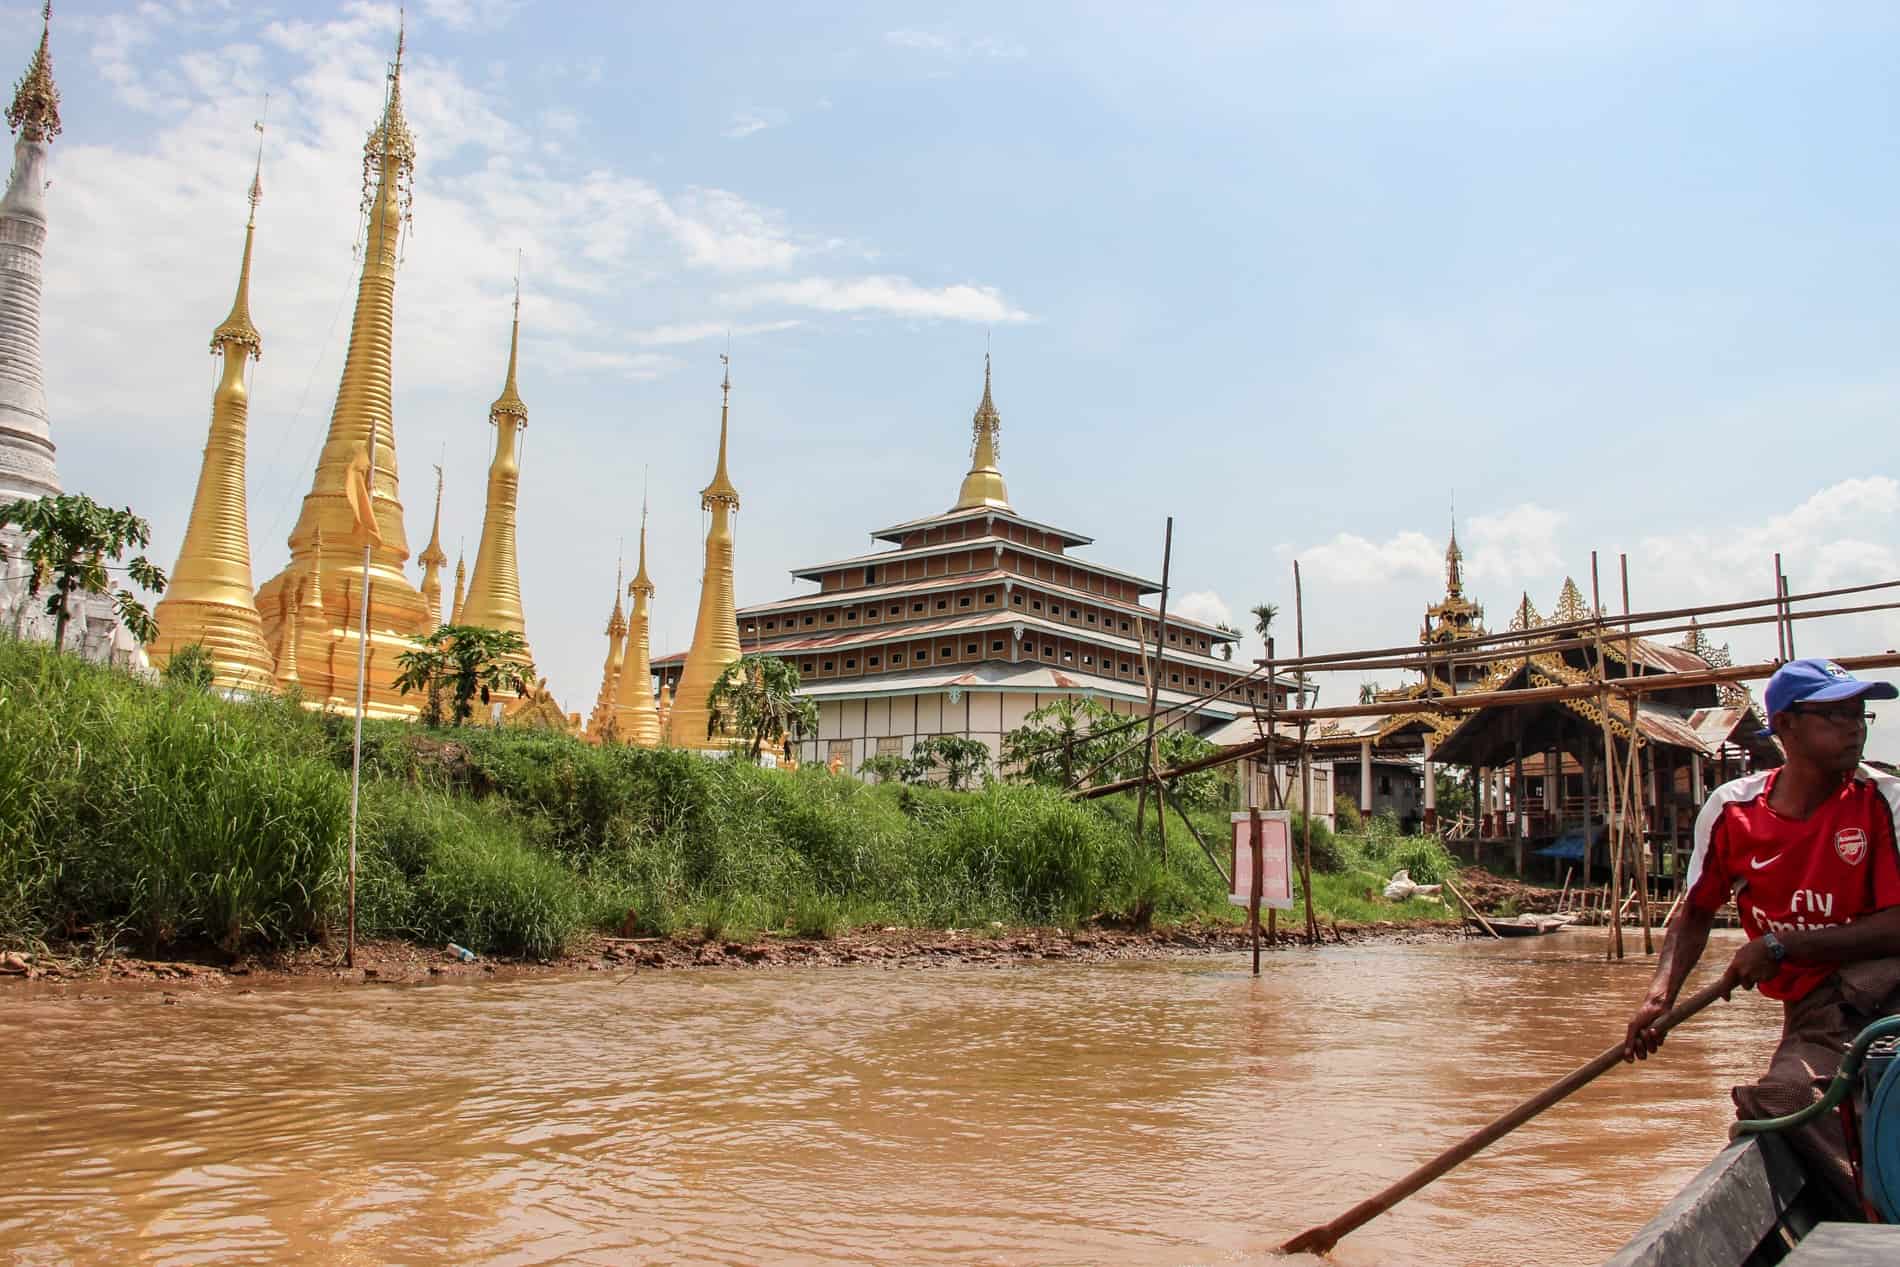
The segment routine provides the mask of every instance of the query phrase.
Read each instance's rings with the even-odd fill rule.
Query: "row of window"
[[[887,664],[894,668],[909,664],[926,665],[931,663],[931,649],[927,644],[906,650],[892,650],[887,653],[872,651],[862,655],[866,671],[879,671]],[[843,656],[815,657],[801,660],[799,666],[801,674],[852,672],[859,671],[860,655],[852,654]],[[947,641],[937,648],[936,659],[938,663],[958,661],[957,643]],[[963,643],[963,660],[982,659],[980,639]],[[991,655],[1003,655],[1007,646],[1002,638],[992,638],[989,644]]]

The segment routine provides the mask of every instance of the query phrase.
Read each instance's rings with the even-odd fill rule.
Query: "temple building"
[[[327,435],[311,487],[289,539],[290,559],[284,569],[261,584],[256,596],[266,642],[274,651],[281,682],[297,681],[309,706],[354,710],[359,649],[358,618],[365,585],[369,586],[366,715],[406,719],[418,713],[420,700],[396,691],[397,656],[432,628],[428,603],[403,570],[409,555],[401,501],[391,395],[394,296],[401,233],[410,213],[415,144],[403,114],[401,92],[403,37],[399,35],[382,114],[364,145],[364,209],[368,216],[362,268],[346,358]],[[365,555],[347,493],[352,463],[368,459],[371,508],[381,540]]]
[[[521,597],[517,544],[517,518],[519,487],[521,434],[527,424],[528,410],[517,389],[520,302],[517,290],[508,363],[503,389],[489,409],[489,422],[495,429],[495,452],[489,469],[484,519],[475,562],[461,606],[458,623],[521,634],[526,662],[532,663],[532,651],[526,647],[526,629]]]
[[[13,162],[0,208],[0,503],[60,495],[63,491],[57,469],[46,398],[40,336],[43,254],[48,228],[46,201],[49,148],[62,129],[50,50],[50,4],[43,9],[43,34],[5,115],[16,137]],[[66,647],[90,659],[142,666],[145,652],[117,620],[111,595],[80,594],[69,599]],[[21,535],[8,528],[0,540],[9,557],[0,567],[0,622],[16,636],[51,641],[57,624],[44,610],[45,595],[29,596],[26,570],[20,559]]]
[[[735,609],[732,516],[740,507],[740,497],[727,472],[730,380],[729,362],[722,383],[722,402],[718,453],[714,478],[702,492],[702,510],[710,514],[699,603],[692,643],[676,673],[677,688],[664,732],[667,743],[676,747],[714,750],[732,747],[732,736],[711,733],[708,695],[727,667],[742,657]]]
[[[907,755],[916,742],[944,733],[979,739],[996,755],[1004,735],[1035,709],[1063,696],[1089,696],[1120,712],[1145,711],[1157,613],[1141,600],[1161,589],[1157,582],[1076,556],[1091,538],[1016,513],[998,462],[1001,424],[986,359],[983,394],[973,417],[970,464],[951,509],[881,529],[873,536],[896,547],[796,569],[793,577],[815,583],[817,589],[736,613],[745,650],[783,657],[799,669],[803,693],[819,703],[819,733],[797,736],[796,758],[856,771],[870,756]],[[1169,614],[1158,696],[1163,706],[1207,699],[1187,710],[1189,728],[1199,733],[1249,715],[1267,688],[1221,654],[1238,634]],[[680,678],[678,657],[666,657],[654,666],[665,684],[675,683],[674,713],[703,706],[698,680]]]
[[[276,680],[276,662],[264,639],[261,619],[254,601],[246,489],[248,392],[244,375],[251,360],[261,358],[262,341],[249,312],[249,288],[257,205],[261,197],[261,140],[258,165],[249,192],[250,211],[236,293],[230,313],[212,334],[211,350],[222,362],[199,480],[181,548],[167,588],[152,613],[159,632],[149,650],[153,663],[163,666],[183,647],[199,644],[207,652],[214,686],[241,691],[268,691]]]

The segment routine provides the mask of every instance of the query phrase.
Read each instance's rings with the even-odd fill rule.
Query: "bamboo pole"
[[[1278,699],[1278,676],[1273,666],[1276,648],[1275,639],[1265,635],[1264,640],[1266,656],[1268,685],[1267,724],[1265,747],[1269,809],[1282,808],[1275,762],[1276,723]],[[1268,912],[1267,938],[1269,946],[1277,946],[1277,908],[1270,908]]]
[[[359,649],[352,756],[350,823],[347,887],[347,922],[345,967],[353,967],[356,942],[356,903],[360,790],[361,744],[365,702],[367,646],[371,555],[371,543],[366,534],[364,539],[359,622]]]
[[[1777,638],[1777,658],[1784,663],[1793,658],[1787,639],[1787,626],[1785,617],[1786,605],[1786,593],[1780,552],[1775,552],[1773,559],[1775,577],[1774,586],[1774,608]]]
[[[1639,750],[1635,723],[1640,707],[1640,695],[1632,695],[1629,701],[1632,721],[1629,766],[1624,785],[1626,793],[1633,787],[1634,795],[1625,797],[1635,808],[1636,833],[1633,854],[1642,894],[1640,911],[1643,927],[1644,955],[1654,954],[1651,906],[1648,895],[1649,869],[1645,861],[1647,850],[1647,816],[1645,806],[1644,784],[1640,777]],[[1643,675],[1635,657],[1635,639],[1629,626],[1630,607],[1627,553],[1619,553],[1619,563],[1623,609],[1625,618],[1625,660],[1627,673],[1640,679]]]
[[[1250,794],[1249,817],[1250,835],[1252,851],[1249,920],[1252,945],[1252,974],[1257,977],[1261,969],[1261,937],[1260,910],[1263,885],[1263,862],[1264,836],[1262,819],[1254,796]]]
[[[1319,930],[1314,910],[1311,875],[1311,833],[1313,815],[1310,756],[1307,723],[1303,721],[1300,727],[1300,761],[1302,804],[1302,837],[1301,869],[1308,943],[1317,946],[1319,939]],[[1295,596],[1296,653],[1304,657],[1302,584],[1299,560],[1295,559],[1293,565]],[[1299,678],[1300,703],[1305,704],[1305,678],[1303,673]]]
[[[1614,892],[1621,893],[1625,841],[1618,816],[1618,792],[1616,781],[1614,738],[1608,704],[1607,679],[1607,662],[1603,647],[1602,613],[1597,552],[1591,551],[1592,606],[1595,619],[1596,661],[1593,670],[1599,689],[1597,704],[1600,716],[1604,754],[1604,794],[1605,816],[1610,838],[1611,887]],[[1606,948],[1606,959],[1622,959],[1624,954],[1620,913],[1613,909],[1610,913],[1610,932]],[[1636,740],[1635,729],[1631,726],[1630,742],[1633,747]]]
[[[1452,892],[1491,937],[1501,940],[1501,936],[1483,914],[1479,912],[1476,908],[1448,878],[1443,882],[1445,888]]]
[[[1156,780],[1157,785],[1154,739],[1155,713],[1160,679],[1162,675],[1172,533],[1172,515],[1166,518],[1162,587],[1155,634],[1155,653],[1148,672],[1147,718],[1143,748],[1143,762],[1144,778]],[[1142,837],[1147,795],[1145,782],[1138,797],[1136,833],[1138,839]],[[1163,856],[1165,860],[1165,828],[1163,828]]]

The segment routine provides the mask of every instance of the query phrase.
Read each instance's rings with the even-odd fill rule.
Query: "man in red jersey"
[[[1784,664],[1764,692],[1771,730],[1787,756],[1784,766],[1729,782],[1714,791],[1698,817],[1685,899],[1668,929],[1649,991],[1627,1027],[1625,1060],[1643,1059],[1663,1043],[1653,1024],[1673,1006],[1683,983],[1705,949],[1715,915],[1733,894],[1747,939],[1728,967],[1737,982],[1783,1002],[1785,1029],[1763,1079],[1731,1091],[1740,1117],[1755,1118],[1794,1113],[1820,1097],[1852,1039],[1872,1020],[1900,1009],[1900,782],[1861,764],[1870,699],[1895,699],[1900,693],[1889,683],[1861,681],[1829,661],[1805,660]],[[1861,1210],[1838,1121],[1829,1115],[1787,1135],[1790,1142],[1848,1212]]]

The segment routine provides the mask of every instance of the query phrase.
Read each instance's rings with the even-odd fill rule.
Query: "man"
[[[1900,696],[1892,684],[1861,681],[1829,661],[1805,660],[1786,663],[1773,675],[1764,694],[1771,732],[1784,750],[1786,764],[1716,788],[1698,817],[1685,897],[1667,932],[1649,992],[1628,1025],[1624,1059],[1643,1059],[1663,1043],[1654,1023],[1670,1009],[1706,946],[1715,915],[1733,893],[1748,940],[1728,965],[1734,981],[1784,1003],[1784,1030],[1765,1077],[1731,1092],[1742,1119],[1789,1114],[1819,1099],[1853,1037],[1872,1020],[1900,1008],[1900,782],[1861,765],[1867,724],[1866,701]],[[1838,1120],[1828,1114],[1786,1137],[1846,1212],[1861,1210]]]

